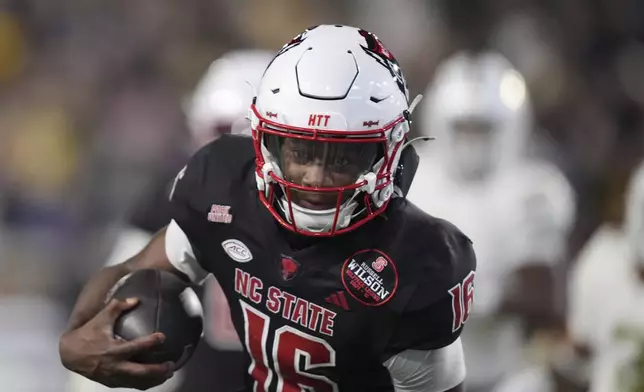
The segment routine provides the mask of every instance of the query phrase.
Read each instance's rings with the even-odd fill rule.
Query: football
[[[114,333],[115,337],[129,341],[139,337],[158,332],[165,334],[165,341],[154,349],[133,357],[132,361],[142,363],[160,363],[171,361],[175,363],[175,369],[179,369],[186,363],[193,353],[203,334],[203,312],[201,304],[197,296],[188,283],[172,273],[160,270],[150,269],[135,272],[125,277],[113,288],[109,297],[124,300],[128,298],[139,298],[139,303],[135,307],[123,313],[117,320],[114,327]]]

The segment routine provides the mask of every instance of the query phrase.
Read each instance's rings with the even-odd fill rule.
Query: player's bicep
[[[396,392],[438,392],[455,391],[463,382],[465,378],[465,365],[461,341],[458,339],[451,344],[438,350],[406,350],[391,357],[384,364],[390,373]]]
[[[174,273],[185,279],[189,279],[195,282],[202,282],[207,274],[202,270],[194,259],[194,255],[191,245],[184,233],[174,221],[154,235],[148,244],[137,254],[126,261],[123,265],[129,273],[144,269],[160,269]]]
[[[186,234],[177,222],[173,219],[165,230],[164,243],[165,254],[168,261],[174,268],[187,276],[193,283],[202,284],[209,274],[206,270],[204,270],[197,260],[191,243]]]

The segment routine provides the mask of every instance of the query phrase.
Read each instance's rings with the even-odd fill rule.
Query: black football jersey
[[[383,363],[392,356],[407,349],[430,350],[445,347],[457,339],[469,314],[473,296],[473,284],[476,262],[470,240],[450,223],[428,215],[403,198],[392,199],[386,213],[354,231],[337,237],[318,239],[298,236],[281,228],[257,197],[252,139],[238,136],[225,136],[199,150],[178,176],[172,195],[172,217],[188,237],[197,260],[203,269],[214,274],[221,285],[230,304],[234,324],[248,354],[247,391],[393,391],[391,378]]]

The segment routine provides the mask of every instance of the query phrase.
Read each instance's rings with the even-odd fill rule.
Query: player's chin
[[[305,199],[300,199],[293,202],[303,208],[319,211],[331,209],[335,208],[335,203],[323,202],[313,201]]]
[[[292,202],[303,208],[319,211],[331,209],[335,208],[337,203],[337,196],[333,194],[326,194],[319,192],[307,192],[294,190],[292,193]]]
[[[338,192],[309,192],[296,190],[292,190],[292,201],[300,207],[312,210],[318,211],[334,209],[338,206]],[[353,194],[353,191],[344,191],[340,200],[339,205],[346,203],[350,199]]]

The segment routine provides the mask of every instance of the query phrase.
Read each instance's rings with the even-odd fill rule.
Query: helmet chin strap
[[[246,79],[245,78],[245,83],[250,86],[250,87],[252,90],[252,96],[254,97],[254,101],[258,95],[258,93],[256,87],[250,80]]]
[[[412,101],[408,109],[409,114],[412,114],[416,107],[420,102],[422,100],[423,96],[422,94],[418,94]]]
[[[425,136],[418,136],[420,137],[416,137],[408,141],[401,147],[401,151],[402,151],[410,145],[418,141],[426,141],[424,142],[436,140],[436,138],[435,137]]]

